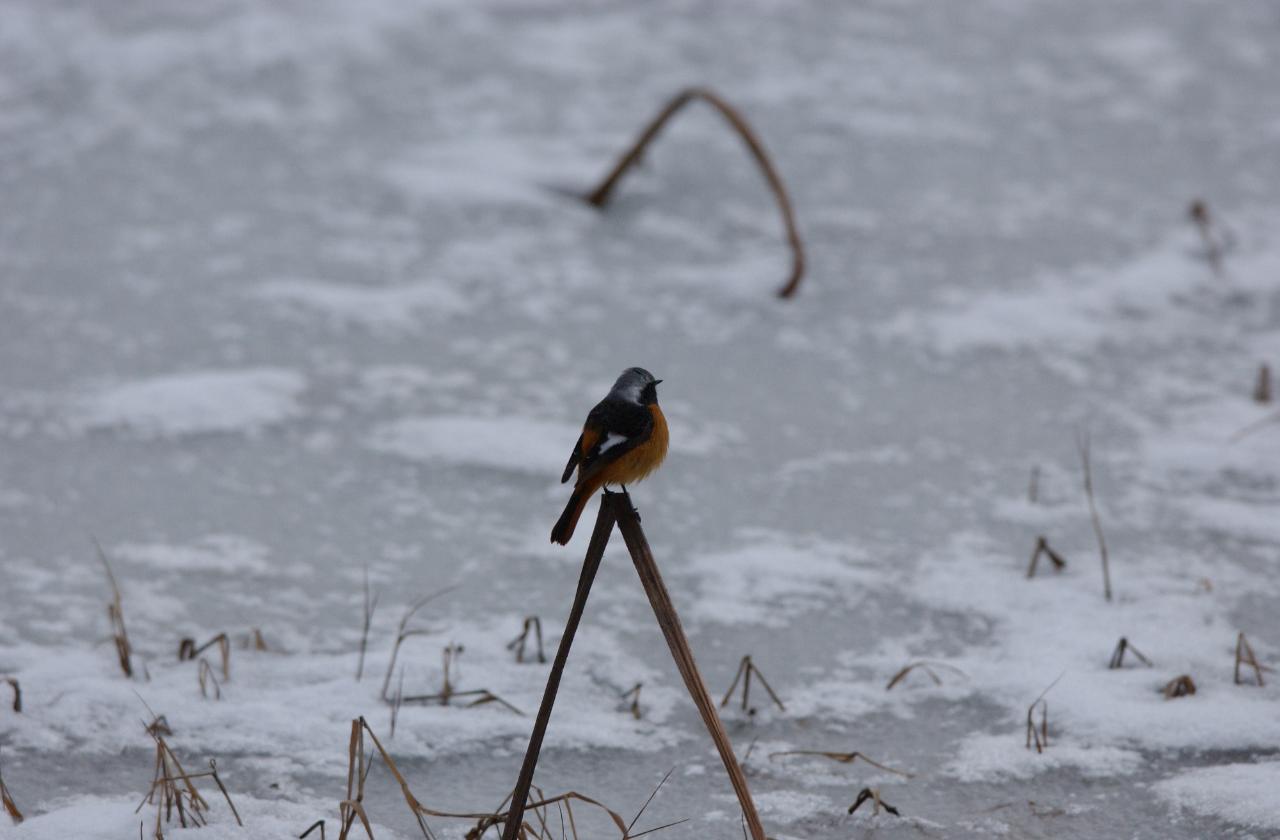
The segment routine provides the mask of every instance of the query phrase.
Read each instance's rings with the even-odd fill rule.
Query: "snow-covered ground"
[[[1280,369],[1280,23],[1274,3],[1136,0],[819,3],[338,2],[72,3],[9,0],[0,12],[0,669],[21,686],[20,714],[0,678],[0,773],[27,821],[0,838],[135,837],[155,755],[144,724],[159,713],[188,771],[214,760],[247,826],[240,830],[211,784],[209,837],[294,838],[319,818],[336,837],[352,718],[366,716],[425,805],[447,811],[490,811],[512,786],[548,669],[506,649],[526,616],[540,615],[549,653],[564,623],[589,527],[564,550],[546,541],[567,494],[558,477],[583,414],[627,365],[653,370],[672,429],[672,457],[633,494],[712,691],[721,693],[748,652],[787,706],[724,711],[771,837],[1280,837],[1280,672],[1234,683],[1236,634],[1244,631],[1263,664],[1280,664],[1280,421],[1237,434],[1280,410],[1250,399],[1260,362]],[[636,829],[688,818],[657,837],[739,838],[736,803],[616,537],[569,664],[536,781],[549,793],[578,789],[631,817],[669,768],[675,771]],[[708,108],[682,113],[602,215],[564,194],[591,185],[663,100],[690,83],[715,87],[757,126],[793,196],[811,270],[794,301],[774,298],[790,263],[772,199],[741,145]],[[394,780],[375,767],[365,803],[377,838],[419,836]],[[489,690],[511,705],[403,705],[394,725],[382,692],[437,693],[450,646],[455,690]],[[138,672],[127,680],[116,661],[95,538],[111,559]],[[1221,274],[1211,269],[1186,207],[1199,196],[1234,234]],[[1115,596],[1108,604],[1075,441],[1087,432]],[[229,676],[209,648],[216,691],[177,647],[228,633]],[[1048,748],[1025,748],[1026,709],[1047,688]],[[418,612],[387,681],[397,621],[416,598],[453,586]],[[357,681],[365,569],[377,599],[362,680]],[[1026,579],[1026,564],[1041,534],[1068,564]],[[857,751],[910,777],[866,765],[776,752]],[[845,812],[866,785],[903,815]],[[1121,636],[1151,661],[1106,667]],[[1194,678],[1195,695],[1166,700],[1160,689],[1181,674]],[[432,820],[440,837],[462,837],[467,821]],[[639,719],[620,694],[642,682]]]

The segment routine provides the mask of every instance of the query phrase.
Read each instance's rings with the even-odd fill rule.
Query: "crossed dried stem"
[[[864,788],[859,791],[855,800],[849,807],[847,813],[852,815],[865,802],[869,800],[873,802],[873,815],[878,815],[882,809],[895,816],[901,816],[899,810],[893,806],[883,801],[878,788]]]
[[[731,684],[720,704],[721,709],[727,705],[741,679],[743,686],[741,704],[741,709],[751,714],[755,714],[755,709],[749,707],[749,694],[751,682],[753,675],[765,689],[770,697],[780,710],[785,711],[785,706],[771,687],[759,669],[754,663],[750,655],[744,655],[740,661],[739,667]]]
[[[646,127],[632,146],[622,156],[598,186],[582,197],[597,209],[605,205],[622,176],[633,166],[641,160],[648,146],[659,134],[668,121],[688,103],[699,100],[707,103],[720,113],[742,139],[758,165],[773,194],[780,212],[792,254],[792,268],[788,281],[776,292],[779,297],[788,298],[794,295],[804,274],[805,266],[804,249],[796,226],[791,200],[783,183],[758,137],[740,113],[714,92],[706,88],[692,87],[682,91],[671,100]]]
[[[1042,535],[1038,537],[1031,556],[1026,576],[1029,580],[1034,577],[1039,559],[1042,555],[1047,557],[1051,562],[1055,571],[1060,571],[1066,567],[1066,560],[1048,544],[1046,538]]]
[[[175,811],[178,816],[179,825],[183,828],[207,825],[209,805],[196,788],[195,779],[212,778],[228,805],[238,825],[244,825],[226,788],[218,774],[215,760],[209,760],[209,771],[189,774],[183,768],[177,756],[161,735],[150,726],[145,729],[156,744],[155,768],[151,787],[135,810],[135,814],[148,803],[157,805],[153,837],[157,840],[164,840],[163,826],[171,822]]]
[[[1246,638],[1244,632],[1239,632],[1236,645],[1234,669],[1234,684],[1239,685],[1243,684],[1243,679],[1241,673],[1241,665],[1245,664],[1253,668],[1256,685],[1260,687],[1264,686],[1263,672],[1271,669],[1259,663],[1251,645]]]
[[[738,799],[751,840],[765,840],[765,834],[750,794],[745,775],[734,754],[731,742],[701,676],[671,600],[628,494],[624,492],[604,495],[586,554],[573,604],[554,660],[518,779],[513,791],[511,811],[504,829],[503,840],[519,840],[523,816],[546,729],[559,687],[562,674],[594,580],[615,524],[621,532],[666,642],[683,680],[717,749]]]
[[[507,649],[515,652],[517,663],[524,663],[526,644],[531,630],[533,630],[536,644],[537,663],[545,663],[546,659],[543,646],[542,626],[539,616],[524,617],[521,633],[507,644]]]
[[[1108,669],[1120,669],[1123,665],[1124,656],[1126,652],[1130,652],[1140,661],[1148,667],[1152,667],[1153,663],[1135,647],[1130,643],[1126,637],[1121,637],[1119,640],[1108,664]]]
[[[393,705],[393,720],[399,706],[404,703],[448,706],[455,698],[477,698],[464,706],[469,708],[492,703],[496,703],[521,716],[525,715],[521,710],[487,689],[479,689],[459,691],[455,688],[451,675],[451,669],[464,650],[463,646],[450,643],[443,650],[443,674],[441,691],[435,694],[404,696],[402,691],[403,669],[401,673],[401,685],[392,701]]]

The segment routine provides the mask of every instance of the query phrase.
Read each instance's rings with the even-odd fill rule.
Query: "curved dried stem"
[[[912,774],[888,766],[874,760],[862,753],[856,751],[844,753],[824,751],[802,750],[795,750],[770,753],[768,757],[772,760],[777,757],[794,756],[810,756],[826,758],[841,763],[849,764],[859,759],[880,769],[907,778],[912,778]]]
[[[804,250],[795,222],[791,200],[782,181],[757,135],[738,111],[714,92],[706,88],[692,87],[682,91],[673,98],[646,127],[636,141],[619,160],[598,186],[582,197],[590,204],[598,208],[606,204],[617,184],[625,173],[641,160],[647,147],[659,134],[669,120],[691,101],[700,100],[708,104],[721,114],[744,142],[763,174],[774,196],[780,212],[792,254],[792,269],[788,280],[777,292],[779,297],[788,298],[794,295],[804,274],[805,266]]]
[[[954,666],[943,662],[920,660],[907,664],[894,675],[886,686],[886,691],[891,690],[899,683],[913,670],[917,668],[921,669],[931,678],[935,685],[942,685],[942,681],[932,668],[943,668],[968,679],[968,674]]]

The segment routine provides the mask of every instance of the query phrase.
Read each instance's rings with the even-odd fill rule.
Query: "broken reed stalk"
[[[718,750],[740,804],[752,840],[765,840],[765,835],[749,791],[745,776],[733,753],[732,746],[697,666],[628,494],[624,492],[605,494],[601,499],[598,517],[587,551],[573,605],[550,674],[519,777],[511,798],[511,808],[504,827],[503,840],[518,840],[536,765],[567,657],[583,613],[588,595],[615,524],[619,528],[681,676]]]
[[[229,681],[230,642],[228,635],[224,632],[218,634],[202,645],[196,646],[194,639],[188,637],[181,640],[179,645],[178,654],[179,661],[193,660],[200,656],[204,651],[216,644],[219,651],[222,676],[223,681]],[[202,658],[201,662],[208,662]]]
[[[1126,637],[1121,637],[1118,642],[1116,647],[1108,664],[1108,669],[1120,669],[1123,665],[1124,654],[1131,651],[1135,657],[1148,667],[1152,667],[1153,663],[1135,647],[1128,641]]]
[[[298,836],[298,840],[304,840],[318,827],[320,830],[320,840],[326,840],[325,835],[325,820],[318,820],[306,829],[303,833]]]
[[[1270,403],[1272,398],[1271,377],[1270,367],[1265,363],[1262,363],[1259,368],[1257,380],[1252,398],[1259,404],[1266,404]]]
[[[3,779],[2,771],[0,774],[0,805],[9,816],[14,825],[21,824],[24,820],[24,816],[18,808],[9,791]]]
[[[400,647],[406,639],[418,635],[424,635],[429,632],[424,629],[409,629],[408,625],[418,611],[431,601],[455,590],[458,586],[451,586],[422,597],[410,605],[403,614],[398,626],[396,637],[381,689],[380,696],[384,701],[391,701],[387,694]]]
[[[735,757],[731,743],[700,673],[675,609],[641,527],[640,520],[627,493],[606,495],[602,501],[602,509],[611,505],[618,525],[670,650],[687,688],[719,753],[737,797],[752,840],[765,840],[765,834],[749,790],[745,776]]]
[[[1089,507],[1092,524],[1099,546],[1104,585],[1104,597],[1109,603],[1112,599],[1112,590],[1109,569],[1109,561],[1107,548],[1102,530],[1094,493],[1091,460],[1091,439],[1088,429],[1082,429],[1077,432],[1077,447],[1081,458],[1084,488]]]
[[[1169,682],[1162,688],[1162,693],[1165,699],[1172,699],[1196,694],[1196,686],[1194,680],[1188,675],[1180,675]]]
[[[639,703],[643,682],[637,682],[632,688],[622,693],[620,698],[625,702],[629,697],[631,700],[630,704],[626,706],[636,720],[641,719],[642,715]]]
[[[886,686],[886,691],[892,690],[896,685],[906,678],[911,671],[918,668],[922,670],[931,678],[935,685],[942,686],[942,681],[932,668],[944,668],[966,678],[968,675],[961,669],[943,662],[920,660],[907,664],[894,675]]]
[[[96,538],[92,538],[96,551],[105,571],[112,593],[112,599],[108,604],[108,617],[113,630],[113,640],[121,668],[126,677],[133,678],[133,668],[131,660],[132,648],[124,621],[121,594],[115,577],[105,552]]]
[[[719,705],[723,709],[728,703],[741,678],[743,682],[743,688],[741,706],[742,710],[754,714],[755,709],[749,709],[749,693],[751,681],[753,676],[760,682],[779,709],[785,712],[785,706],[771,687],[761,672],[755,665],[750,655],[743,655],[739,667],[731,684]]]
[[[363,575],[363,602],[362,626],[356,677],[357,683],[361,680],[363,674],[368,638],[373,617],[378,601],[379,593],[374,593],[371,598],[369,582],[368,567],[366,562]]]
[[[881,809],[895,816],[901,816],[899,810],[881,799],[879,788],[864,788],[859,791],[855,800],[848,809],[847,814],[853,814],[865,802],[869,800],[873,801],[873,815],[878,815]]]
[[[1049,744],[1047,733],[1047,706],[1046,695],[1062,678],[1066,674],[1065,670],[1047,686],[1028,708],[1026,718],[1026,748],[1030,749],[1034,745],[1037,753],[1042,753]],[[1040,726],[1036,727],[1034,721],[1034,714],[1038,706],[1041,713]]]
[[[157,805],[154,837],[158,840],[164,838],[162,824],[172,822],[173,811],[177,812],[180,826],[184,828],[206,825],[209,806],[195,786],[193,779],[214,774],[187,774],[178,758],[161,735],[148,728],[148,733],[156,743],[155,770],[151,787],[135,810],[135,814],[146,804],[151,803]]]
[[[1220,275],[1222,271],[1222,258],[1226,243],[1215,233],[1214,224],[1205,201],[1196,198],[1189,207],[1188,215],[1196,226],[1206,250],[1206,256],[1215,274]]]
[[[199,661],[198,672],[198,682],[201,692],[203,698],[207,699],[209,685],[212,685],[215,700],[221,700],[221,694],[220,684],[214,674],[213,669],[206,658],[201,657]]]
[[[11,677],[5,677],[0,679],[11,687],[13,699],[12,702],[12,708],[15,713],[22,713],[22,698],[20,685],[18,679]]]
[[[1031,503],[1037,503],[1039,494],[1040,472],[1040,465],[1034,465],[1031,470],[1028,489],[1028,501]]]
[[[546,659],[543,645],[542,628],[540,618],[536,616],[528,616],[523,621],[521,633],[507,644],[507,650],[514,651],[517,663],[523,663],[527,641],[531,628],[534,632],[535,636],[538,663],[545,663]]]
[[[1243,684],[1241,673],[1241,665],[1246,664],[1253,668],[1257,687],[1264,687],[1263,671],[1268,669],[1259,663],[1253,650],[1244,633],[1239,631],[1236,645],[1234,669],[1234,683],[1238,685]]]
[[[607,203],[618,182],[629,169],[641,160],[647,147],[659,134],[669,120],[686,105],[695,100],[704,101],[720,113],[742,139],[758,165],[773,194],[780,212],[792,254],[792,270],[786,283],[778,290],[777,295],[782,298],[790,298],[797,290],[805,270],[805,258],[803,246],[796,226],[791,200],[783,183],[758,137],[740,113],[714,92],[706,88],[692,87],[682,91],[671,100],[646,127],[631,147],[622,156],[597,187],[582,197],[591,205],[601,208]]]
[[[1031,556],[1026,576],[1029,580],[1034,577],[1039,558],[1043,555],[1048,557],[1053,565],[1055,571],[1061,571],[1066,565],[1065,559],[1049,546],[1045,537],[1041,535],[1038,537]]]
[[[844,753],[824,751],[806,750],[793,750],[770,753],[768,757],[772,760],[778,757],[793,756],[809,756],[826,758],[840,763],[851,764],[858,759],[882,770],[907,778],[912,778],[912,774],[888,766],[874,760],[862,753],[856,751]]]

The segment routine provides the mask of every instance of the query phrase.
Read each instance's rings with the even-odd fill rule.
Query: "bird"
[[[656,386],[662,382],[642,367],[630,367],[620,375],[605,398],[590,411],[562,475],[560,483],[567,483],[576,471],[577,477],[572,495],[551,533],[551,543],[567,544],[587,503],[597,490],[611,484],[622,486],[639,481],[655,470],[665,458],[669,441],[668,424],[658,403]]]

